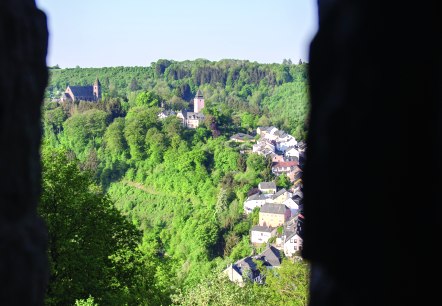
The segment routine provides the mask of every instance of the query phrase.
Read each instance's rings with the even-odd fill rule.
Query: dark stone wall
[[[435,1],[408,2],[369,0],[361,1],[319,0],[320,26],[310,48],[311,116],[308,139],[307,160],[304,173],[305,193],[305,234],[303,256],[312,263],[311,306],[346,305],[430,305],[429,300],[437,295],[437,281],[429,279],[439,268],[438,233],[442,232],[439,212],[442,201],[441,159],[442,83],[441,47],[442,31],[440,12]]]
[[[46,59],[48,35],[45,15],[37,9],[33,0],[1,0],[0,5],[0,141],[1,145],[0,156],[0,305],[42,305],[47,281],[46,234],[43,223],[37,216],[36,208],[40,192],[40,165],[39,150],[41,138],[40,117],[40,108],[48,78]]]

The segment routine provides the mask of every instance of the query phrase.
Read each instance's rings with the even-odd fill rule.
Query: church
[[[201,113],[201,110],[205,107],[203,94],[201,90],[198,90],[196,95],[194,99],[194,112],[190,112],[186,110],[185,110],[178,112],[177,117],[182,120],[183,126],[184,126],[188,128],[196,128],[204,121],[205,117],[203,113]]]
[[[61,101],[90,101],[94,102],[101,99],[101,83],[97,78],[92,86],[68,86],[65,91],[61,97]]]

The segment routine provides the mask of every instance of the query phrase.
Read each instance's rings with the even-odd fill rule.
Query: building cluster
[[[302,189],[302,184],[300,181],[288,191],[284,189],[277,191],[274,182],[261,182],[258,186],[259,192],[247,198],[244,204],[244,209],[245,213],[250,213],[254,208],[259,207],[259,224],[252,227],[250,236],[251,242],[255,246],[268,243],[272,240],[277,248],[284,249],[285,256],[290,257],[297,251],[300,251],[302,247],[302,241],[300,231],[299,220],[303,218],[302,211],[303,207],[302,200],[303,196]],[[293,245],[292,235],[299,235],[296,239],[295,245]]]
[[[302,166],[306,147],[303,142],[297,142],[294,137],[274,127],[259,127],[256,132],[260,137],[257,143],[253,145],[253,152],[271,158],[272,162],[272,173],[277,176],[284,174],[289,177],[292,184],[288,191],[284,188],[278,190],[275,182],[260,182],[257,188],[253,188],[244,204],[244,214],[250,214],[254,209],[259,208],[259,223],[252,227],[250,234],[251,244],[255,247],[266,246],[265,251],[261,254],[244,258],[230,265],[224,271],[231,281],[243,286],[245,277],[256,283],[263,283],[264,279],[256,265],[257,261],[262,261],[264,267],[271,269],[280,267],[282,252],[287,258],[299,259],[303,244],[302,232],[304,219],[303,215]]]
[[[295,138],[287,133],[272,126],[268,127],[257,127],[257,134],[260,135],[260,139],[253,146],[253,151],[254,153],[268,157],[272,160],[272,172],[278,176],[283,174],[288,176],[291,182],[294,182],[300,178],[302,174],[302,171],[300,165],[305,156],[305,151],[306,147],[304,142],[297,142]]]
[[[198,90],[196,95],[194,99],[194,111],[192,112],[188,110],[184,110],[177,112],[177,113],[171,110],[165,110],[161,111],[158,115],[159,119],[164,119],[170,116],[175,116],[180,119],[184,127],[195,129],[204,121],[205,117],[203,113],[201,112],[205,105],[203,94],[201,90]]]
[[[273,224],[280,224],[281,220],[284,220],[281,226],[282,232],[277,238],[277,228],[263,225],[258,225],[252,228],[251,236],[252,241],[258,237],[262,238],[259,243],[255,242],[254,245],[268,242],[272,237],[276,237],[274,243],[268,243],[265,249],[262,253],[245,257],[230,265],[223,271],[231,281],[236,283],[240,286],[244,286],[246,279],[261,284],[266,280],[257,266],[258,261],[262,263],[262,267],[269,269],[280,268],[282,257],[282,251],[286,257],[299,260],[303,242],[302,235],[302,230],[304,218],[302,214],[298,213],[293,216],[287,217],[288,211],[284,206],[276,204],[268,210],[264,210],[262,216],[260,211],[260,224],[264,222],[276,222]]]

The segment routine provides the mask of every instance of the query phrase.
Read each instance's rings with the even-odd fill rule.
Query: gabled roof
[[[236,271],[242,275],[247,270],[248,270],[254,274],[255,271],[259,274],[258,270],[257,272],[257,267],[255,263],[252,258],[251,256],[244,258],[236,262],[233,266]]]
[[[258,184],[258,188],[261,189],[276,189],[276,185],[275,182],[261,182]]]
[[[277,192],[276,193],[272,195],[272,199],[275,199],[287,192],[288,191],[284,188],[283,188]]]
[[[88,97],[92,98],[94,97],[93,92],[93,86],[69,86],[72,92],[75,97]]]
[[[257,200],[265,200],[269,197],[263,194],[253,194],[253,195],[246,199],[246,201]]]
[[[260,210],[260,213],[264,213],[281,214],[285,214],[286,210],[288,209],[286,205],[282,204],[277,204],[267,203],[263,205]]]
[[[302,240],[302,238],[299,234],[298,230],[294,230],[296,231],[289,232],[286,236],[284,243],[285,243],[295,236],[298,235],[300,239],[301,238]]]
[[[258,255],[259,259],[263,261],[265,266],[270,267],[277,267],[281,265],[281,258],[279,250],[272,246],[268,247],[265,251]]]
[[[280,162],[274,163],[273,162],[272,167],[290,167],[297,166],[298,164],[298,162],[294,161],[289,161],[285,162]]]

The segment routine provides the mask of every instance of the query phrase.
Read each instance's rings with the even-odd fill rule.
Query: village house
[[[281,264],[281,255],[279,250],[272,246],[269,246],[265,251],[258,255],[253,256],[249,256],[238,261],[233,264],[229,265],[223,272],[229,279],[231,281],[235,283],[241,287],[243,287],[247,278],[254,282],[259,284],[263,284],[265,280],[264,276],[260,272],[255,261],[261,261],[263,266],[268,269],[279,268]]]
[[[298,214],[288,220],[284,226],[284,232],[283,239],[284,243],[283,250],[284,248],[284,253],[287,257],[291,257],[299,253],[302,249],[303,241],[301,231],[302,233],[302,221],[303,215]]]
[[[238,133],[231,136],[230,139],[231,140],[235,142],[241,142],[239,143],[248,142],[255,142],[255,140],[253,136],[246,134],[242,133]]]
[[[279,137],[276,141],[277,145],[276,146],[277,150],[284,152],[290,148],[291,148],[297,145],[297,141],[296,140],[293,136],[289,135],[288,135],[283,138],[284,139],[279,139]]]
[[[291,214],[290,210],[286,205],[280,204],[267,203],[262,205],[260,210],[259,217],[259,225],[263,226],[272,227],[277,227],[282,225],[290,218]]]
[[[259,140],[255,145],[254,143],[252,151],[257,154],[266,156],[275,152],[275,143],[271,141],[267,140]]]
[[[287,174],[290,172],[294,171],[296,166],[298,165],[298,163],[294,161],[289,161],[287,162],[281,162],[273,163],[272,166],[272,172],[276,175]]]
[[[271,195],[269,194],[261,194],[257,193],[259,194],[254,194],[247,198],[245,202],[244,203],[244,210],[246,214],[248,214],[252,212],[254,208],[259,207],[260,207],[265,204],[267,200]]]
[[[261,182],[258,184],[258,188],[262,193],[269,194],[275,194],[277,191],[276,183],[274,182]]]
[[[267,135],[273,135],[278,129],[276,127],[272,126],[268,127],[258,127],[257,130],[257,134],[258,134],[263,138]]]
[[[299,209],[299,203],[297,202],[292,198],[288,198],[282,203],[285,205],[290,209],[292,217],[295,213],[296,215]]]
[[[101,99],[102,95],[101,90],[101,83],[97,78],[92,86],[67,86],[66,90],[62,95],[60,100],[63,102],[68,101],[88,101],[95,102]]]
[[[284,253],[287,257],[291,257],[295,255],[295,254],[299,254],[302,250],[303,240],[300,235],[296,232],[295,232],[290,233],[286,238],[285,236],[284,249]]]
[[[258,184],[258,193],[255,193],[249,196],[244,203],[244,211],[247,215],[252,212],[254,208],[258,207],[262,207],[265,203],[278,204],[282,204],[293,195],[284,188],[278,191],[275,182],[262,182]]]
[[[194,99],[194,111],[192,112],[185,110],[181,111],[177,113],[177,117],[182,121],[183,126],[194,129],[198,127],[204,121],[205,117],[201,112],[205,105],[204,100],[203,94],[201,90],[198,90],[196,95]]]
[[[299,151],[294,147],[290,147],[292,148],[289,148],[285,151],[284,155],[286,156],[284,157],[291,158],[297,158],[295,159],[299,160],[299,155],[300,157]]]
[[[163,110],[158,114],[158,118],[161,120],[162,120],[168,117],[172,116],[176,116],[178,114],[172,110]]]
[[[251,236],[251,243],[254,245],[259,245],[265,243],[267,243],[271,237],[275,237],[278,229],[274,228],[265,226],[258,225],[252,226],[250,238]]]
[[[281,190],[272,195],[270,199],[268,199],[267,203],[282,204],[289,198],[291,197],[291,194],[286,189],[282,188]]]

